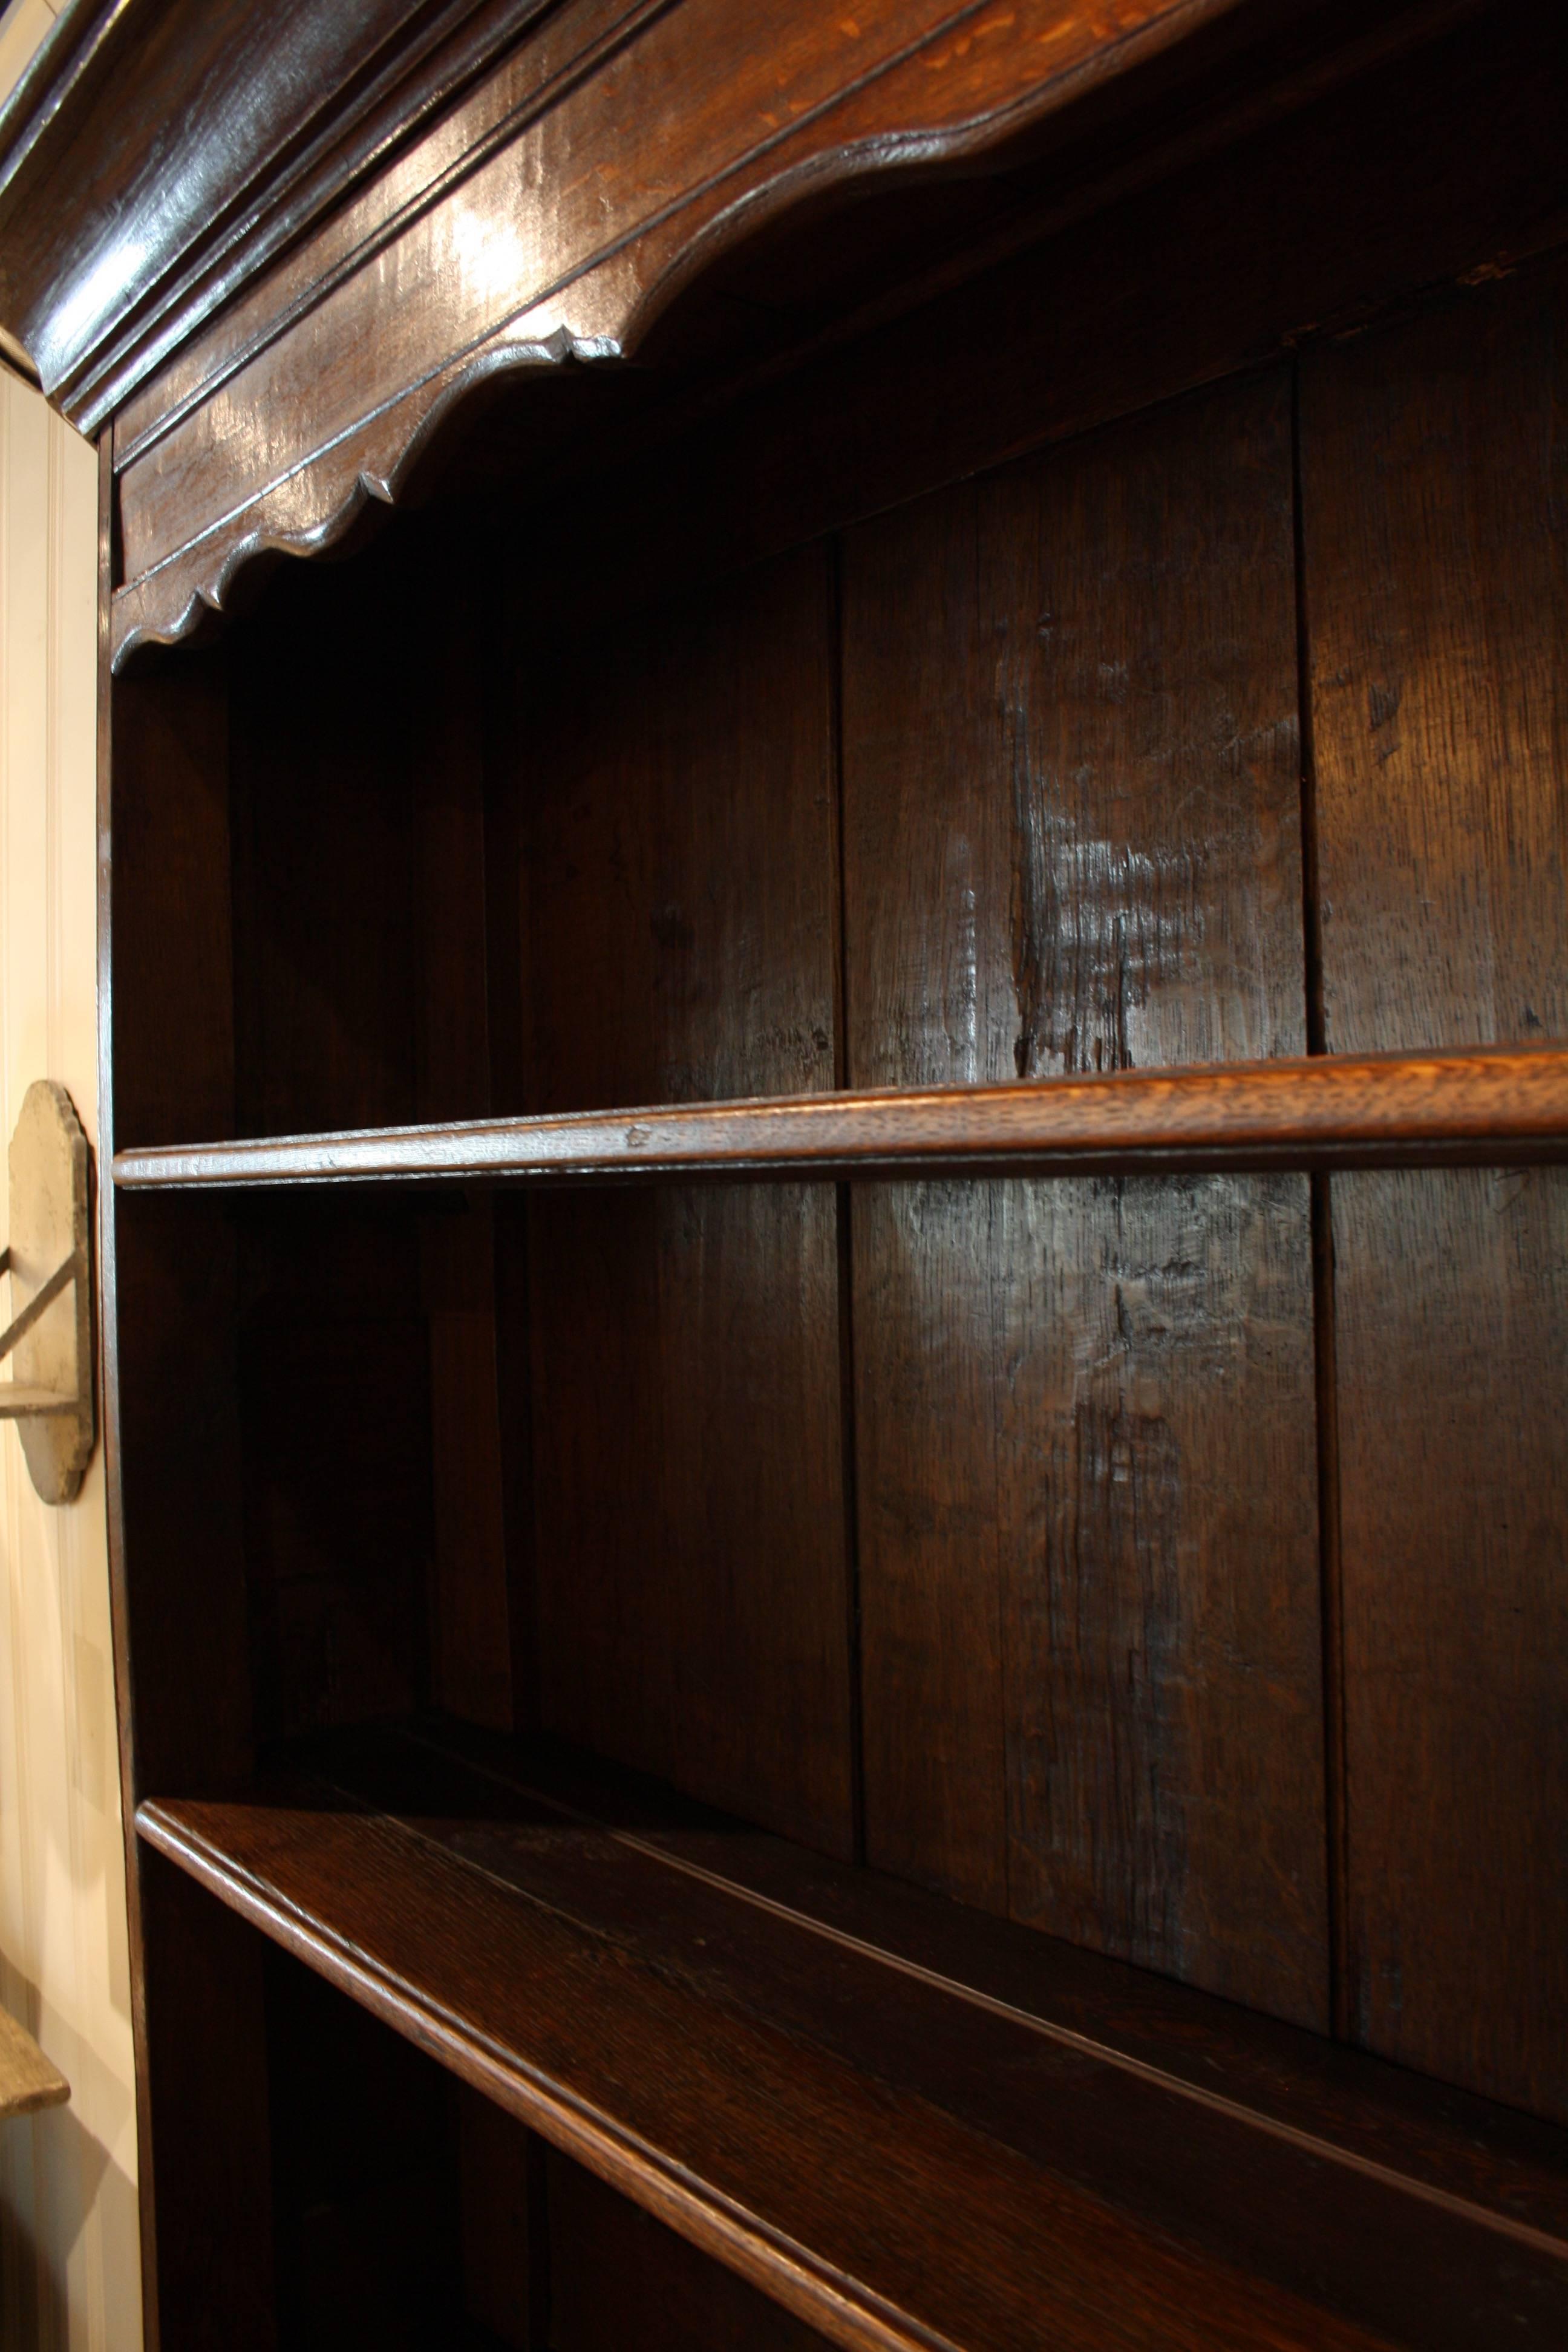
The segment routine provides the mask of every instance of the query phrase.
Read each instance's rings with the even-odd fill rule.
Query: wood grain
[[[1045,2327],[1079,2341],[1079,2262],[1065,2257],[1059,2225],[1070,2210],[1095,2240],[1108,2225],[1128,2246],[1097,2315],[1104,2342],[1184,2343],[1193,2320],[1176,2280],[1152,2304],[1141,2251],[1147,2233],[1206,2275],[1192,2315],[1222,2343],[1238,2314],[1226,2274],[1237,2255],[1252,2273],[1257,2341],[1289,2343],[1303,2295],[1326,2342],[1362,2336],[1437,2348],[1477,2344],[1502,2309],[1525,2341],[1551,2342],[1568,2289],[1565,2242],[1514,2218],[1527,2168],[1495,2205],[1432,2194],[1419,2177],[1435,2154],[1384,2105],[1386,2163],[1370,2168],[1321,2135],[1293,2141],[1252,2109],[1205,2095],[1217,2034],[1177,2028],[1167,2049],[1193,2080],[1116,2062],[1113,2049],[1053,2021],[1049,1940],[997,1926],[1016,1945],[1013,2005],[899,1963],[875,1941],[879,1909],[944,1906],[710,1820],[665,1841],[649,1822],[648,1800],[595,1768],[614,1828],[531,1788],[528,1758],[472,1771],[436,1740],[358,1739],[315,1796],[302,1784],[254,1809],[160,1805],[142,1813],[142,1832],[281,1940],[594,2169],[844,2342],[1035,2343]],[[1011,2234],[1009,2256],[983,2284],[984,2244],[959,2251],[986,2212]],[[1265,2070],[1288,2106],[1300,2063],[1280,2044]],[[1537,2193],[1562,2205],[1562,2136],[1553,2147]],[[827,1919],[787,1901],[816,1874]],[[745,2209],[741,2236],[714,2236],[722,2201]],[[1381,2069],[1362,2059],[1366,2112],[1382,2103]],[[1107,1984],[1099,2013],[1116,2040],[1119,1995]],[[886,2124],[848,2126],[868,2093]],[[799,2291],[837,2269],[836,2301]],[[828,1922],[844,1901],[859,1931],[851,1939]],[[1270,2029],[1235,2012],[1235,2042]],[[751,2092],[751,2119],[737,2135],[728,2116]],[[739,1842],[742,1885],[731,1882],[724,1856]],[[1312,2037],[1292,2033],[1310,2080]],[[759,1868],[773,1899],[743,1891]]]
[[[390,170],[378,171],[259,276],[254,261],[265,248],[253,238],[240,249],[227,276],[233,298],[210,324],[196,316],[201,297],[180,304],[172,349],[157,338],[133,338],[92,387],[93,406],[128,392],[114,420],[119,462],[127,466],[209,393],[310,309],[331,287],[361,266],[444,184],[458,181],[522,124],[546,110],[569,79],[605,66],[658,0],[574,0],[574,5],[553,7],[435,128],[416,138]],[[491,0],[485,15],[511,18],[516,28],[516,0]],[[327,165],[353,161],[342,147]]]
[[[1568,1200],[1562,1171],[1335,1179],[1352,2022],[1361,2039],[1399,2059],[1559,2116],[1568,2114],[1568,1886],[1560,1832],[1568,1795],[1568,1590],[1562,1571],[1568,1500],[1563,1449]],[[1311,358],[1303,375],[1304,489],[1323,898],[1323,977],[1329,1045],[1349,1051],[1560,1037],[1568,1030],[1568,921],[1561,882],[1568,833],[1568,761],[1561,686],[1568,641],[1563,539],[1565,276],[1559,267],[1464,296],[1406,324]]]
[[[143,1810],[142,1832],[250,1919],[561,2147],[853,2352],[930,2352],[931,2342],[1024,2347],[1036,2342],[1043,2312],[1065,2347],[1364,2347],[1390,2340],[1287,2302],[1187,2257],[944,2119],[928,2119],[919,2145],[879,2084],[854,2082],[784,2034],[741,2023],[613,1954],[541,1906],[517,1904],[478,1874],[354,1812],[317,1816],[307,1855],[289,1825],[264,1809],[179,1805]],[[927,2168],[941,2175],[944,2193],[933,2201],[918,2186]],[[412,1860],[427,1882],[416,1895],[406,1874]],[[912,2314],[888,2295],[920,2292]],[[438,2004],[418,1989],[438,1979]]]
[[[523,28],[524,0],[429,0],[409,81],[389,49],[336,95],[278,68],[224,152],[174,104],[157,114],[163,229],[63,362],[74,401],[122,409],[105,520],[104,630],[122,653],[198,621],[269,552],[340,547],[481,381],[537,368],[561,396],[518,404],[446,510],[341,572],[286,566],[224,657],[159,665],[115,706],[112,1046],[124,1152],[105,1228],[120,1674],[147,1854],[139,2001],[164,2344],[543,2336],[542,2188],[523,2120],[609,2186],[563,2189],[559,2335],[626,2339],[645,2315],[592,2242],[629,2231],[677,2332],[888,2346],[1551,2346],[1568,2333],[1563,2135],[1312,2033],[1329,2017],[1323,1726],[1343,1706],[1352,2022],[1374,2050],[1564,2115],[1563,1288],[1564,1150],[1562,264],[1493,281],[1563,236],[1558,7],[1250,0],[1219,72],[1224,0],[873,0],[849,16],[826,0],[566,0]],[[148,90],[178,89],[188,0],[130,1],[93,88],[102,171],[71,174],[85,83],[37,153],[0,129],[0,310],[19,248],[91,249],[147,205]],[[435,1697],[493,1725],[537,1719],[653,1766],[801,1843],[684,1812],[672,1829],[602,1762],[608,1812],[521,1784],[500,1740],[357,1747],[330,1791],[248,1788],[258,1741]],[[184,54],[222,118],[248,56],[225,0]],[[1259,363],[1267,370],[983,481],[998,460]],[[662,1179],[465,1202],[398,1178]],[[1297,652],[1310,656],[1320,766],[1301,874]],[[258,1928],[377,2015],[370,2027],[283,1962],[263,2003]],[[838,198],[930,170],[897,234]],[[1322,1475],[1331,1604],[1320,1624],[1314,1407],[1343,1430]],[[603,2198],[616,2188],[729,2267],[715,2279]],[[1332,1172],[1336,1323],[1326,1318],[1331,1256],[1293,1164]],[[374,44],[393,0],[357,0],[313,38]],[[646,362],[585,397],[563,358]],[[109,19],[81,0],[60,52]],[[1238,2021],[1197,1984],[1276,2013]]]
[[[539,1693],[543,1723],[836,1852],[849,1840],[848,1633],[841,1482],[836,1202],[819,1187],[689,1188],[613,1202],[564,1195],[530,1203],[530,1267]],[[654,1092],[694,1101],[770,1085],[826,1088],[833,1083],[834,838],[829,572],[819,548],[582,658],[547,646],[509,750],[527,824],[521,887],[532,1103],[544,1111]]]
[[[1415,49],[1287,100],[1269,86],[1226,124],[1201,106],[1153,107],[1136,131],[1102,123],[990,187],[999,220],[974,225],[958,205],[985,200],[985,183],[889,191],[810,236],[782,228],[738,254],[670,320],[646,369],[534,380],[463,433],[468,450],[456,467],[479,512],[504,500],[537,546],[550,548],[553,595],[592,626],[727,569],[739,569],[970,475],[1297,349],[1308,334],[1353,330],[1422,289],[1516,266],[1568,236],[1568,205],[1557,170],[1565,20],[1550,0],[1505,0],[1436,28]],[[1391,40],[1401,19],[1353,10],[1359,41]],[[1010,237],[997,261],[978,266],[992,239]],[[1258,25],[1259,0],[1231,19]],[[1259,97],[1280,119],[1258,121]]]
[[[142,1147],[116,1154],[112,1181],[126,1191],[512,1178],[563,1182],[793,1173],[825,1178],[933,1169],[991,1172],[1011,1166],[1059,1174],[1185,1174],[1291,1168],[1531,1162],[1568,1154],[1568,1051],[1544,1046],[1528,1050],[1334,1057],[1083,1074],[986,1087],[886,1089],[712,1104],[689,1104],[233,1142]]]
[[[464,0],[421,10],[409,0],[354,0],[325,12],[287,0],[262,23],[242,5],[180,5],[73,9],[18,90],[1,214],[8,325],[31,348],[50,393],[76,392],[82,429],[95,432],[106,408],[79,399],[131,341],[145,369],[167,337],[171,310],[184,334],[367,167],[379,147],[450,91],[452,71],[482,61],[486,47],[461,20],[499,14]],[[133,212],[141,226],[127,251],[122,224]],[[513,27],[528,12],[525,1],[506,12]],[[47,123],[43,152],[28,152]]]
[[[1403,289],[1551,245],[1563,215],[1549,199],[1558,130],[1550,98],[1563,67],[1561,21],[1541,0],[1520,0],[1384,70],[1353,74],[1351,92],[1303,109],[1319,76],[1275,100],[1294,120],[1256,135],[1256,106],[1213,121],[1205,93],[1184,89],[1180,108],[1152,106],[1141,137],[1100,122],[1076,155],[1069,138],[1038,233],[1067,224],[1051,247],[974,281],[931,313],[919,309],[879,338],[847,391],[832,365],[828,383],[774,396],[775,411],[812,457],[791,478],[758,469],[754,435],[700,432],[695,464],[667,483],[659,562],[679,561],[693,497],[705,505],[713,488],[731,534],[758,547],[773,524],[792,544],[834,520],[847,459],[862,514],[998,456],[1252,360],[1316,322],[1362,315]],[[453,403],[519,364],[531,371],[561,353],[561,342],[529,341],[521,327],[402,394],[417,363],[390,379],[369,421],[235,518],[120,598],[115,626],[121,657],[159,614],[195,622],[209,594],[226,602],[233,570],[281,545],[305,551],[350,526],[367,498],[404,498],[406,472]],[[381,298],[375,268],[385,226],[374,203],[360,242],[321,257],[323,280],[337,284],[346,370]],[[216,394],[236,355],[221,325],[178,361],[166,394],[176,419],[213,371]],[[777,299],[762,256],[760,282],[719,309],[724,363],[744,362],[758,313]],[[909,285],[844,288],[849,311],[919,305],[925,257]],[[1132,280],[1147,289],[1099,334],[1062,335],[1062,319],[1103,315],[1110,289]],[[1424,16],[1455,13],[1414,7],[1400,28],[1352,12],[1353,41],[1417,40]],[[166,397],[161,383],[126,413],[126,456],[157,426]],[[598,397],[574,386],[596,472],[605,457]],[[1255,133],[1255,144],[1195,172],[1182,168],[1226,134]],[[254,327],[254,369],[267,377],[275,318],[265,297]],[[312,332],[314,289],[307,262],[290,343]],[[738,202],[720,220],[719,238],[752,231],[757,208]],[[839,241],[828,225],[814,278],[832,289]],[[1105,237],[1081,225],[1097,194],[1112,206]],[[516,437],[537,479],[537,413]],[[1118,210],[1115,199],[1153,175],[1161,192]],[[1298,12],[1249,0],[1247,26]],[[542,47],[569,33],[571,11],[539,28]],[[727,498],[721,477],[735,469],[756,488]],[[405,200],[416,215],[429,190],[416,172]],[[932,387],[923,401],[907,399],[911,370]],[[293,375],[278,391],[286,403],[301,392]],[[1190,268],[1194,251],[1207,257],[1200,284]],[[984,372],[970,364],[975,348],[993,355]],[[1248,205],[1232,201],[1238,178],[1248,184]],[[305,390],[317,373],[305,353]]]
[[[116,598],[116,652],[184,635],[205,607],[222,606],[237,570],[263,549],[317,547],[342,534],[369,496],[393,499],[420,443],[461,391],[502,368],[629,354],[677,284],[798,191],[898,164],[965,156],[1021,131],[1096,79],[1165,46],[1233,0],[1112,0],[1094,12],[1065,11],[1054,1],[875,0],[852,18],[826,0],[691,0],[648,14],[599,71],[572,76],[492,153],[480,152],[448,186],[428,171],[415,205],[313,303],[171,427],[121,478],[121,512],[126,584]],[[588,174],[567,166],[584,152],[616,159]]]
[[[1229,1178],[1178,1183],[873,1189],[856,1203],[855,1266],[868,1856],[954,1893],[1311,2023],[1324,2020],[1326,1971],[1310,1253],[1305,1181]],[[852,1078],[924,1085],[1300,1049],[1303,1020],[1288,386],[1271,374],[904,511],[846,542],[845,745],[848,1010]]]
[[[1248,2125],[1376,2179],[1392,2174],[1436,2205],[1483,2209],[1504,2231],[1512,2224],[1568,2244],[1568,2138],[1561,2128],[1176,1982],[757,1830],[583,1750],[543,1737],[520,1742],[435,1717],[400,1731],[344,1734],[296,1753],[300,1766],[384,1810],[464,1822],[458,1842],[488,1824],[572,1821],[603,1826],[617,1846],[651,1853],[681,1873],[750,1901],[759,1911],[752,1948],[763,1950],[776,1916],[963,2001],[1023,2017],[1063,2046]],[[1155,2159],[1156,2176],[1175,2194],[1175,2174]],[[866,2056],[868,2044],[850,2041],[847,2054]],[[595,1865],[575,1883],[579,1900]]]

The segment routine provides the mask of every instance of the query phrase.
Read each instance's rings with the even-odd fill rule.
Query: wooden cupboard
[[[149,2326],[161,2346],[890,2347],[1549,2347],[1568,2323],[1568,1376],[1564,28],[1548,5],[816,5],[239,6],[77,1],[0,125],[0,302],[10,347],[100,446],[103,498],[101,1306],[142,2080]]]

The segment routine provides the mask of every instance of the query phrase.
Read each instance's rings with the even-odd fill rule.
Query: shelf
[[[594,1760],[445,1726],[349,1736],[288,1768],[254,1803],[149,1801],[137,1812],[140,1835],[263,1931],[595,2171],[845,2347],[1178,2347],[1182,2348],[1556,2346],[1568,2339],[1568,2135],[1179,1987],[728,1822]]]
[[[419,1180],[522,1178],[569,1182],[658,1177],[828,1177],[930,1172],[1154,1173],[1513,1162],[1568,1156],[1568,1049],[1478,1050],[1422,1055],[1335,1057],[1088,1076],[1001,1087],[853,1093],[642,1108],[122,1150],[113,1160],[114,1182],[122,1189],[245,1187]]]
[[[0,2121],[69,2102],[69,2084],[30,2034],[6,2012],[0,2010]]]

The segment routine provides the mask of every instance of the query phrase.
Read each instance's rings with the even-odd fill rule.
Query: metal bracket
[[[47,1504],[66,1504],[78,1493],[95,1442],[91,1259],[90,1156],[85,1133],[65,1088],[40,1080],[28,1088],[9,1150],[9,1246],[0,1250],[0,1274],[8,1273],[19,1311],[0,1338],[0,1360],[16,1351],[15,1378],[0,1383],[0,1419],[16,1419],[34,1487]]]

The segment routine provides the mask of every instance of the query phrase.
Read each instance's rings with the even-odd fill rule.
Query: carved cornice
[[[113,667],[118,672],[142,646],[175,644],[226,610],[236,577],[258,559],[282,555],[309,556],[336,545],[351,532],[371,500],[391,507],[436,429],[467,391],[504,369],[553,366],[569,358],[614,355],[614,351],[588,353],[563,331],[543,341],[507,341],[456,362],[379,410],[341,441],[316,451],[236,512],[232,511],[115,592],[111,619]]]
[[[68,0],[0,114],[0,320],[61,411],[89,434],[179,344],[479,74],[552,0],[273,0],[263,9],[246,0]]]
[[[187,635],[258,555],[312,552],[344,536],[370,499],[393,502],[438,422],[473,384],[501,371],[613,362],[633,355],[672,296],[746,235],[808,194],[900,170],[936,168],[1007,143],[1095,86],[1223,17],[1279,21],[1287,0],[284,0],[262,18],[240,0],[77,0],[0,124],[0,322],[26,343],[59,405],[87,426],[113,412],[122,583],[113,600],[114,658]],[[80,168],[84,185],[40,230],[19,209]]]

